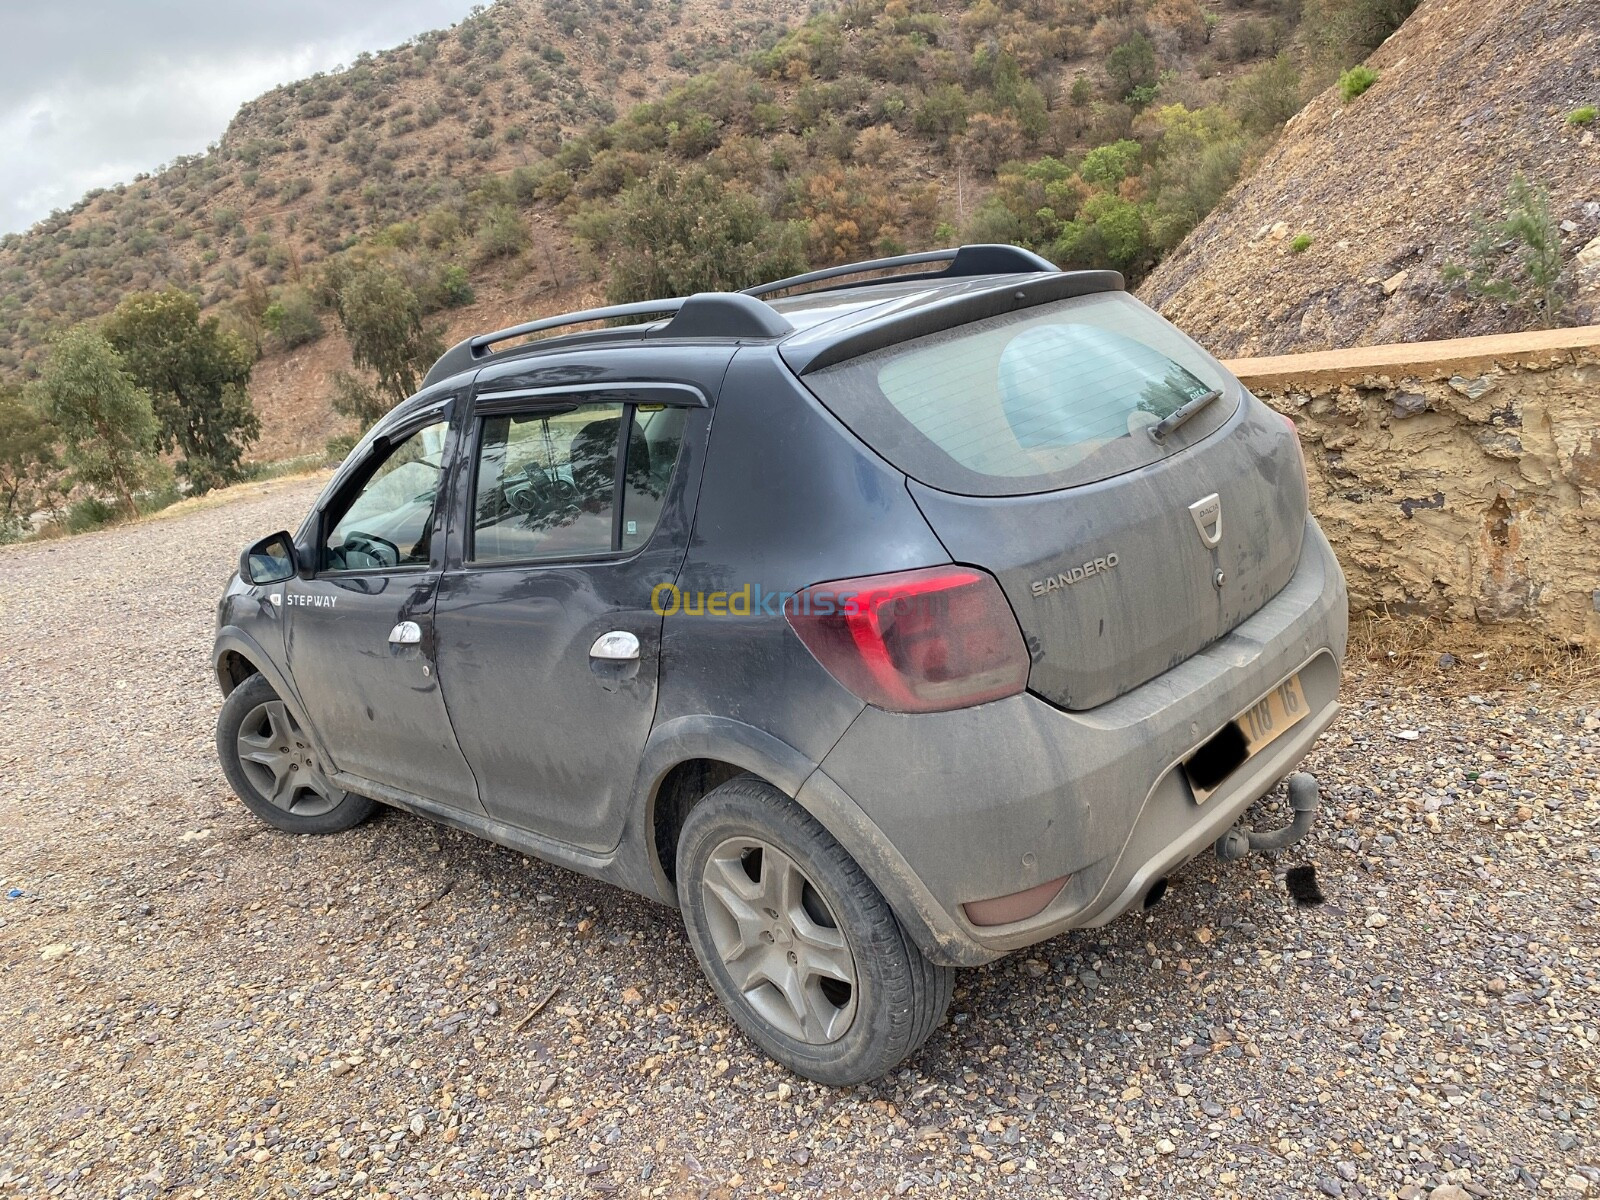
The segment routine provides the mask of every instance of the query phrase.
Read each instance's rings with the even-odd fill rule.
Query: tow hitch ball
[[[1259,831],[1244,827],[1229,828],[1215,843],[1215,853],[1222,861],[1237,861],[1252,852],[1281,850],[1297,843],[1310,831],[1321,802],[1319,785],[1315,776],[1305,772],[1298,772],[1288,777],[1288,796],[1294,815],[1290,824],[1276,830]]]

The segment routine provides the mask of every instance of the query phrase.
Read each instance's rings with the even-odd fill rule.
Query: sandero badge
[[[1049,577],[1032,581],[1030,585],[1030,591],[1035,597],[1042,596],[1051,591],[1071,586],[1091,576],[1105,573],[1115,568],[1120,563],[1120,557],[1115,551],[1093,559]]]
[[[1211,356],[1127,293],[1115,272],[1065,272],[1019,248],[986,244],[830,268],[749,288],[569,313],[467,338],[437,361],[419,390],[364,435],[300,525],[247,547],[219,605],[213,664],[224,697],[215,734],[222,768],[242,802],[268,824],[299,835],[348,829],[385,804],[485,837],[674,906],[710,987],[753,1044],[795,1072],[834,1085],[879,1077],[938,1034],[958,971],[1152,903],[1188,859],[1218,844],[1231,856],[1286,845],[1311,829],[1318,789],[1297,776],[1295,826],[1269,834],[1241,828],[1241,813],[1293,771],[1334,716],[1346,630],[1344,580],[1308,509],[1298,439]]]

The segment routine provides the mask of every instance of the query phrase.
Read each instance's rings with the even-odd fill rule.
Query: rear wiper
[[[1146,427],[1152,439],[1158,442],[1164,442],[1168,435],[1180,427],[1214,401],[1221,397],[1222,389],[1216,388],[1187,402],[1156,423]]]

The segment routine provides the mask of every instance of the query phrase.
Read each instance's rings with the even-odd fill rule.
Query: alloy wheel
[[[251,784],[270,805],[297,816],[320,816],[334,809],[345,795],[326,777],[306,736],[281,700],[270,700],[256,706],[243,718],[236,740],[239,762]]]
[[[731,982],[755,1012],[788,1037],[816,1046],[836,1041],[846,1033],[855,1015],[858,976],[851,948],[821,892],[787,853],[767,842],[747,836],[722,841],[707,859],[702,878],[707,929]]]

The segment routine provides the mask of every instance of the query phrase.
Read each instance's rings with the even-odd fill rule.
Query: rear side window
[[[686,413],[682,408],[661,405],[649,406],[641,405],[634,409],[635,432],[623,481],[623,505],[620,542],[622,550],[631,550],[644,545],[655,528],[681,447]]]
[[[641,547],[654,531],[682,440],[683,410],[616,404],[587,404],[564,409],[486,416],[481,421],[473,505],[473,528],[468,558],[476,562],[503,562],[599,555]]]
[[[1235,409],[1236,399],[1225,394],[1161,444],[1144,430],[1186,403],[1225,386],[1226,376],[1213,361],[1168,323],[1122,293],[1107,293],[1032,308],[916,339],[806,376],[804,381],[839,418],[899,469],[933,487],[972,495],[1025,494],[1095,481],[1151,463],[1217,429]]]

